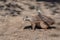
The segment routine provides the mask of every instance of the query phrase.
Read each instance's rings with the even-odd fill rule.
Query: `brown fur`
[[[39,16],[35,16],[35,18],[38,20],[31,22],[31,25],[33,28],[34,31],[35,25],[39,26],[44,29],[47,29],[48,27],[48,25],[42,20],[41,19]]]
[[[43,15],[42,16],[42,20],[39,16],[35,16],[36,20],[37,19],[34,23],[33,21],[34,26],[35,25],[41,26],[41,28],[46,29],[51,25],[52,25],[56,22],[51,18],[47,16]],[[33,28],[33,25],[32,26]],[[32,23],[31,23],[31,24],[32,24]]]
[[[56,22],[51,18],[47,16],[43,15],[42,14],[43,19],[42,17],[43,21],[45,21],[47,24],[52,25]]]
[[[37,25],[44,29],[46,29],[50,26],[48,25],[52,25],[56,22],[51,18],[47,16],[43,15],[42,14],[42,19],[41,16],[37,15],[34,15],[31,17],[28,16],[27,18],[29,18],[25,20],[30,22],[33,29],[34,31],[35,29],[36,24]]]
[[[40,26],[41,28],[46,29],[48,28],[48,25],[52,25],[52,23],[54,23],[54,21],[53,20],[50,20],[51,18],[46,16],[43,16],[43,18],[42,19],[39,16],[35,15],[35,16],[32,16],[31,20],[30,19],[28,20],[31,23],[31,26],[32,26],[33,30],[35,30],[35,27],[37,25]],[[46,23],[48,23],[46,24]],[[47,25],[47,24],[49,24]],[[28,18],[29,18],[29,17]],[[42,19],[43,19],[43,20]],[[32,20],[32,21],[31,21]],[[50,21],[49,20],[50,20]]]

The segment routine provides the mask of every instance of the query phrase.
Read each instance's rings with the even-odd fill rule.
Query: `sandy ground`
[[[35,9],[33,10],[28,9],[29,6],[25,5],[25,3],[29,4],[32,5],[30,4],[35,5],[35,2],[29,2],[31,3],[25,1],[19,2],[21,3],[17,2],[15,3],[17,3],[21,6],[23,7],[22,8],[26,9],[24,10],[18,9],[22,11],[21,14],[22,15],[12,16],[10,14],[6,16],[1,16],[2,15],[6,14],[4,13],[8,11],[4,11],[4,9],[2,10],[0,10],[0,40],[60,40],[60,4],[57,4],[56,2],[56,7],[51,8],[47,7],[49,8],[47,10],[45,5],[44,7],[44,3],[46,2],[39,2],[42,4],[40,5],[42,12],[43,10],[44,15],[45,15],[49,16],[55,20],[55,24],[51,26],[51,28],[46,30],[46,32],[44,29],[40,29],[36,28],[35,32],[34,30],[33,32],[31,28],[26,28],[29,27],[30,25],[29,21],[27,24],[24,20],[23,22],[23,17],[27,16],[26,15],[30,16],[35,13],[37,13]],[[53,12],[50,10],[52,10],[57,7],[58,9],[58,13],[57,13],[53,15],[52,16]],[[5,5],[3,2],[0,2],[1,5]],[[22,30],[23,26],[25,29]],[[46,3],[48,4],[47,1]],[[9,2],[11,2],[10,0]],[[7,3],[8,3],[7,1],[6,5]],[[2,4],[2,3],[3,3],[4,4]],[[24,4],[22,4],[22,3],[23,3]],[[26,26],[27,26],[28,27],[26,27]]]

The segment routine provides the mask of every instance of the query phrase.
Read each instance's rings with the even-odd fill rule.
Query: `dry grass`
[[[0,13],[0,40],[60,40],[60,28],[59,30],[60,26],[60,24],[59,26],[60,23],[59,23],[57,22],[59,22],[60,22],[60,20],[60,19],[56,19],[59,18],[60,18],[60,14],[58,13],[57,13],[54,15],[49,14],[52,13],[51,8],[46,9],[44,5],[44,2],[41,2],[41,6],[40,4],[42,11],[43,9],[43,13],[46,13],[43,15],[47,15],[53,18],[56,22],[56,23],[58,23],[58,24],[58,25],[56,24],[52,25],[54,26],[58,29],[49,29],[45,31],[46,30],[41,29],[37,29],[33,32],[34,31],[30,31],[33,29],[24,29],[23,28],[26,26],[28,26],[29,28],[30,24],[28,21],[27,24],[24,20],[23,22],[23,17],[25,17],[27,15],[31,16],[32,14],[36,13],[36,12],[35,8],[34,10],[29,9],[29,6],[24,4],[25,3],[31,4],[30,3],[33,5],[35,5],[35,2],[29,2],[31,1],[28,2],[24,1],[20,2],[22,1],[18,2],[20,1],[16,2],[18,5],[23,6],[21,7],[25,9],[23,10],[16,8],[19,10],[21,10],[21,14],[16,16],[11,15],[13,14],[10,15],[10,12],[12,11],[7,11],[3,9],[1,10],[0,11],[1,15]],[[6,4],[6,1],[5,3],[2,1],[0,1],[0,2],[1,5],[5,5]],[[5,14],[5,13],[7,12],[8,13],[7,18]],[[7,3],[12,2],[13,3],[11,0],[7,0],[9,1]],[[59,5],[55,7],[52,8],[54,8],[58,7],[59,9]],[[24,30],[20,30],[22,29],[23,29]],[[49,2],[49,4],[50,4],[50,3]],[[5,7],[6,7],[7,6],[5,6]],[[14,8],[13,7],[13,9],[14,9]]]

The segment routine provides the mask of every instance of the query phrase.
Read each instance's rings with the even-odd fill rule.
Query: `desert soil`
[[[37,6],[37,5],[35,1],[30,1],[31,0],[27,1],[27,0],[15,0],[15,1],[12,1],[12,0],[7,0],[7,2],[4,1],[0,1],[0,40],[60,40],[60,4],[55,2],[53,5],[52,3],[49,2],[44,2],[42,1],[42,2],[39,2],[40,4],[39,5],[42,11],[42,14],[46,15],[47,16],[51,17],[53,19],[55,20],[55,24],[54,25],[51,25],[51,28],[50,29],[44,30],[44,29],[38,29],[37,27],[35,31],[32,31],[32,29],[31,28],[26,28],[27,27],[31,26],[31,24],[29,22],[25,22],[23,19],[25,16],[31,16],[31,15],[34,15],[37,14],[37,11],[35,10],[35,8],[31,9],[29,7],[31,7],[31,6]],[[11,5],[12,7],[9,6],[6,6],[6,5],[10,5],[9,3],[13,4]],[[16,5],[16,4],[19,5],[19,7],[16,6],[16,7],[14,5]],[[19,14],[16,12],[19,11]],[[15,10],[14,12],[13,10]],[[26,29],[24,29],[25,27]],[[22,7],[20,8],[20,7]],[[13,5],[13,6],[12,6]],[[13,13],[12,12],[13,12]]]

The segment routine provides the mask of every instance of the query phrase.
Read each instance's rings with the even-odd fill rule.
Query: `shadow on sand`
[[[46,29],[56,29],[56,27],[54,26],[50,26]],[[23,29],[32,29],[32,26],[27,26]],[[35,28],[36,29],[42,29],[42,28],[36,25]]]

